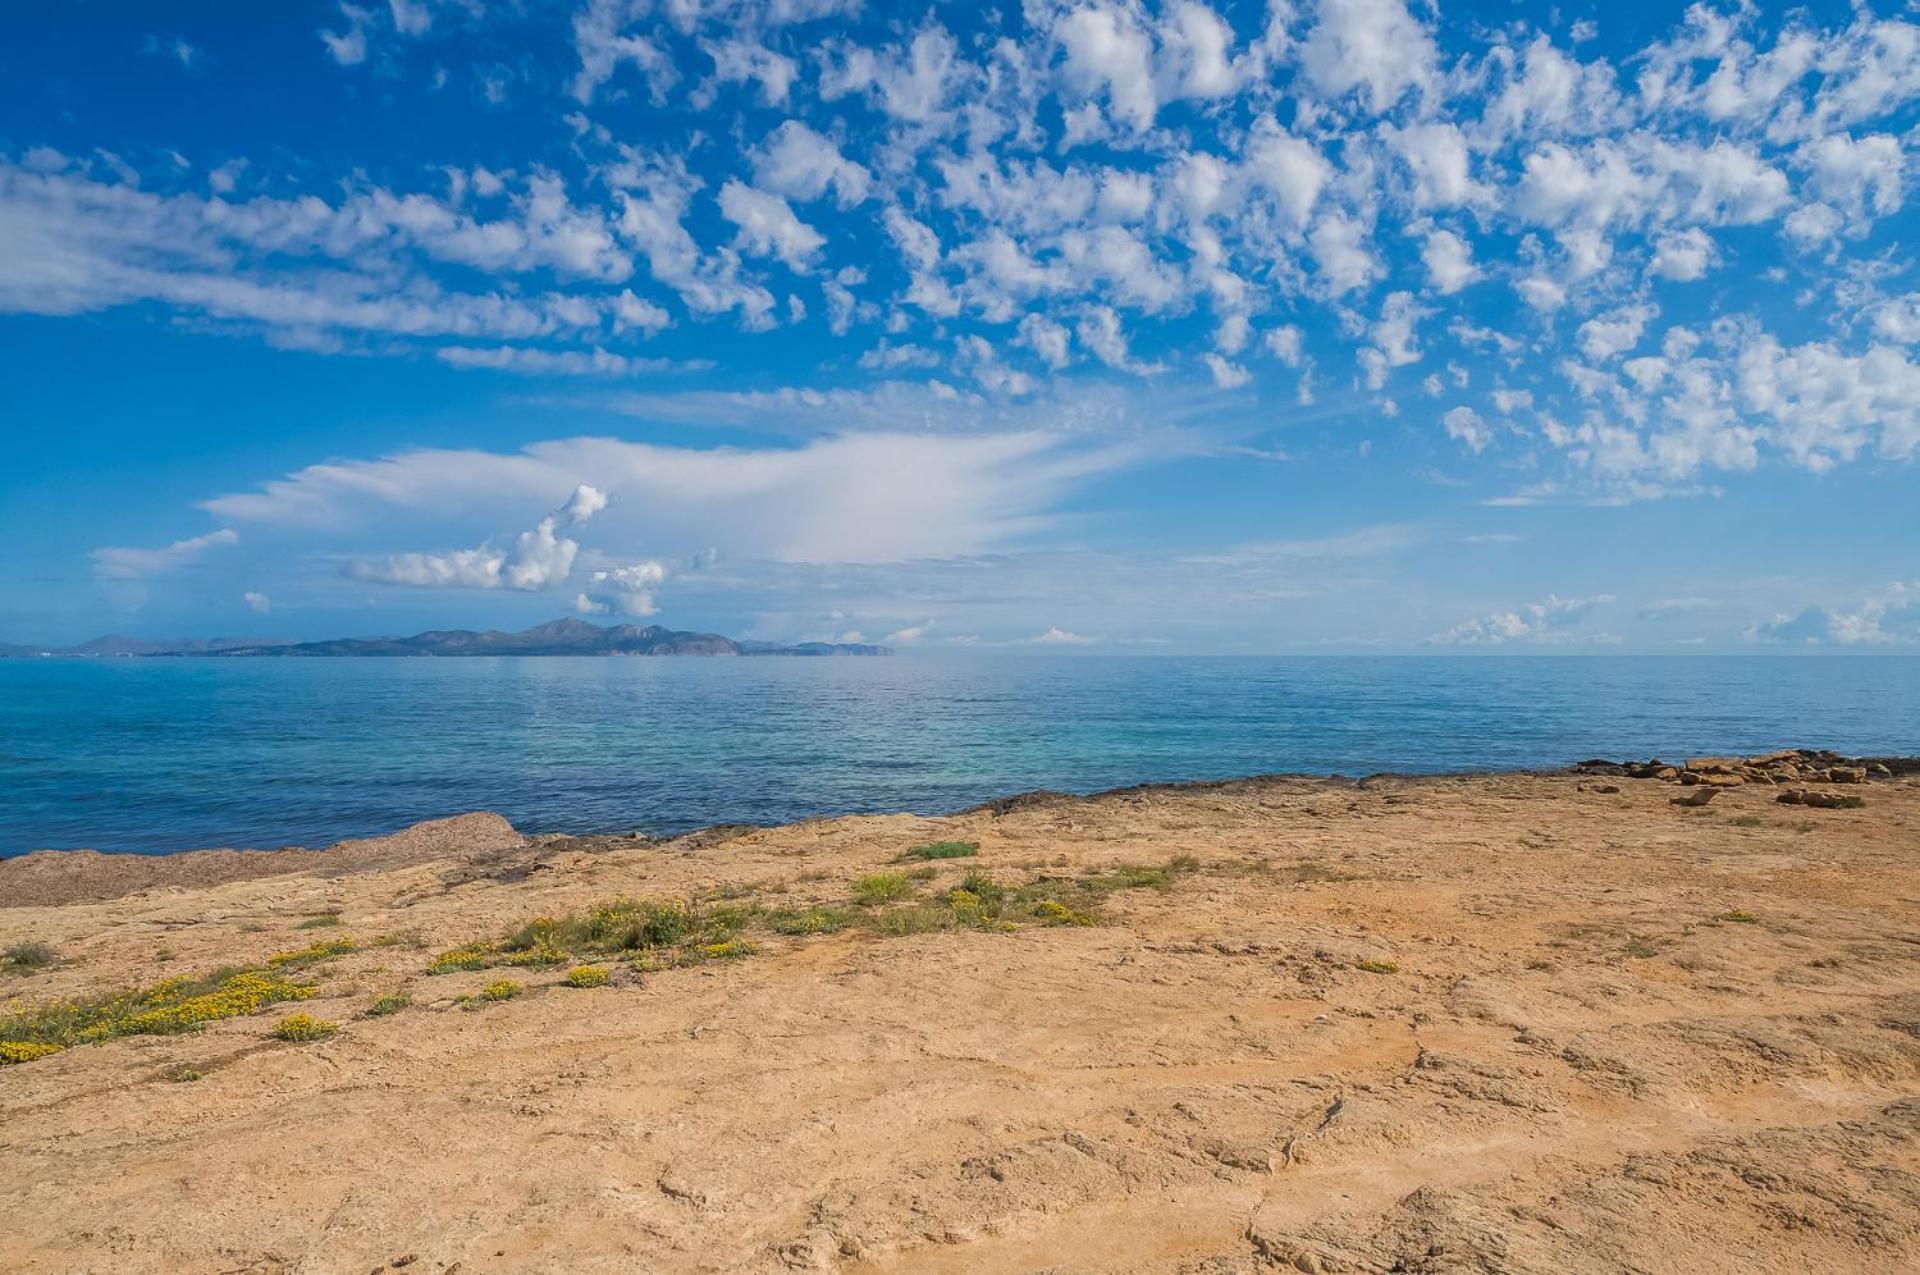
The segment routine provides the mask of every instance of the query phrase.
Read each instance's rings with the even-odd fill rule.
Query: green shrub
[[[1399,967],[1396,962],[1373,959],[1364,959],[1355,962],[1355,968],[1365,972],[1377,974],[1395,974],[1399,972]]]
[[[404,993],[393,993],[378,997],[370,1004],[366,1012],[368,1017],[378,1017],[390,1015],[409,1007],[411,1003],[410,997]]]
[[[568,971],[564,980],[568,986],[576,988],[591,988],[605,986],[609,980],[608,972],[603,968],[596,966],[576,966]]]
[[[519,982],[509,979],[501,979],[486,984],[478,994],[481,999],[498,1002],[512,999],[520,994],[523,989]]]
[[[309,929],[341,926],[343,922],[340,914],[336,912],[328,912],[319,914],[310,915],[296,926],[297,929]]]

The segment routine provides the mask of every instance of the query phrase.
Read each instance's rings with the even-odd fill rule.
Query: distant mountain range
[[[518,632],[455,630],[430,631],[407,637],[349,638],[300,643],[258,639],[222,638],[174,641],[142,640],[110,635],[74,646],[58,648],[0,644],[0,657],[113,658],[150,657],[312,657],[545,655],[664,656],[876,656],[892,654],[889,648],[872,644],[808,642],[790,645],[753,641],[737,641],[715,634],[671,630],[657,625],[604,627],[575,619],[560,619]]]

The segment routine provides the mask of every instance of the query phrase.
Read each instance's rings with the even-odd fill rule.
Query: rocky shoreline
[[[1920,772],[1920,757],[1848,757],[1830,750],[1782,749],[1752,756],[1710,756],[1690,758],[1674,765],[1655,758],[1642,761],[1585,760],[1570,769],[1576,774],[1615,776],[1636,780],[1654,780],[1698,789],[1673,799],[1673,804],[1698,807],[1710,804],[1716,790],[1750,784],[1780,787],[1776,803],[1821,808],[1860,808],[1866,800],[1856,792],[1836,793],[1827,788],[1790,785],[1832,785],[1852,787]]]

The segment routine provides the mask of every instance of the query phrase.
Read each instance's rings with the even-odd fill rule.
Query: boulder
[[[1710,803],[1718,793],[1719,787],[1710,785],[1695,786],[1692,792],[1671,799],[1671,804],[1687,807],[1702,807]]]
[[[1742,763],[1740,759],[1724,757],[1689,758],[1685,763],[1685,770],[1693,772],[1707,774],[1722,774],[1733,773]]]
[[[1833,766],[1828,769],[1825,776],[1828,782],[1838,784],[1858,784],[1866,782],[1868,775],[1865,768],[1850,766]]]

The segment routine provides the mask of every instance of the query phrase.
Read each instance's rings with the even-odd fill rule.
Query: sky
[[[1906,150],[1920,140],[1920,30],[1913,5],[1603,5],[1327,0],[862,4],[855,0],[402,0],[167,3],[78,0],[9,12],[0,74],[0,641],[73,642],[96,635],[320,637],[530,625],[567,614],[776,640],[867,640],[914,652],[1893,652],[1920,649],[1920,308]]]

